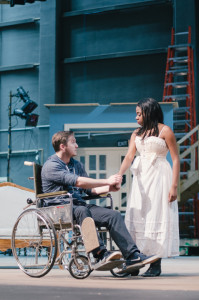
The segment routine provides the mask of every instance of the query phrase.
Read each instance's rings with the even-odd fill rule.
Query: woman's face
[[[143,117],[141,109],[138,105],[136,108],[136,120],[138,124],[142,126],[143,124]]]

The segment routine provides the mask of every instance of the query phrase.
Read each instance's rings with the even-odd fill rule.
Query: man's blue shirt
[[[87,194],[91,194],[91,191],[75,187],[78,176],[88,177],[88,176],[82,163],[72,158],[68,164],[66,164],[55,154],[50,156],[42,168],[41,178],[42,180],[42,189],[44,193],[48,193],[53,192],[62,191],[66,190],[75,198],[79,201],[83,201],[81,196],[86,193]],[[63,196],[58,196],[60,197],[45,199],[43,204],[46,206],[52,205],[63,204],[64,200]]]

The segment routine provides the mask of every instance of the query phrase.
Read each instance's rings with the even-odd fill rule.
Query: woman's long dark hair
[[[158,102],[152,98],[146,98],[144,99],[139,101],[137,105],[141,110],[143,118],[143,122],[142,126],[138,129],[137,134],[138,136],[142,136],[143,138],[147,135],[148,136],[158,136],[159,134],[158,123],[164,123],[163,113],[161,108]]]

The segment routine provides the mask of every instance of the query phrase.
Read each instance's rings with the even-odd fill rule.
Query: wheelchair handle
[[[34,201],[30,198],[27,199],[27,204],[32,204],[33,202]]]
[[[29,161],[24,161],[24,165],[29,166],[33,166],[34,163]]]

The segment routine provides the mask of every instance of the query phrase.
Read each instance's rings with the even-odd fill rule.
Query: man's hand
[[[121,186],[120,184],[115,184],[117,185],[110,186],[109,189],[110,192],[116,192],[120,190]]]

